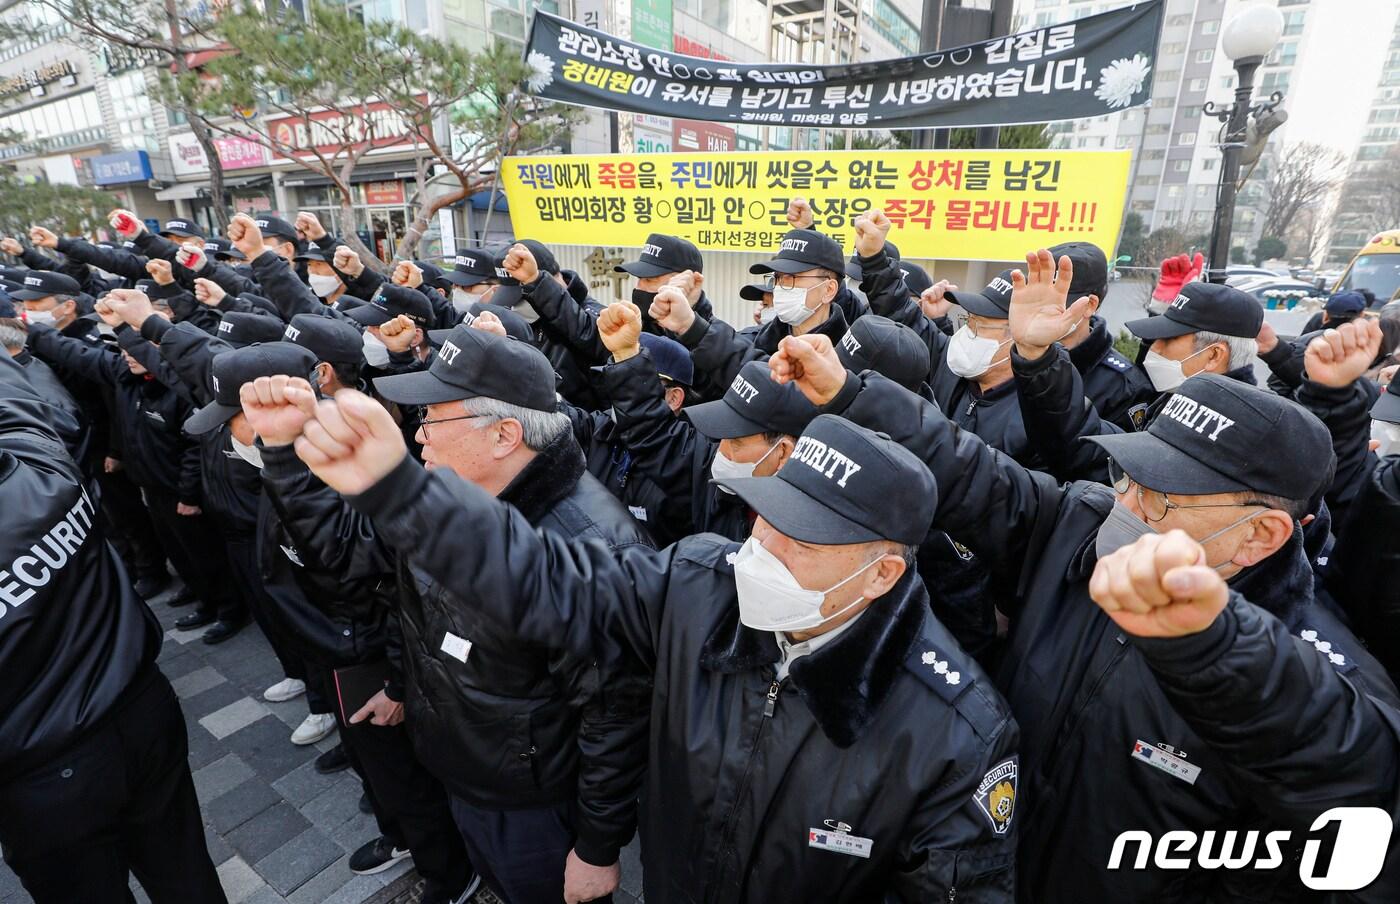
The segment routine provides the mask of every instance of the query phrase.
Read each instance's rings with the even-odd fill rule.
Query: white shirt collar
[[[785,680],[792,662],[799,657],[813,653],[839,636],[858,620],[868,610],[863,610],[853,617],[834,629],[801,642],[794,643],[789,640],[785,632],[775,632],[781,655],[777,668],[777,681]]]

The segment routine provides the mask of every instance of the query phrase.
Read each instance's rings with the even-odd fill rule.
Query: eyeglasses
[[[1009,321],[987,320],[962,311],[952,317],[953,325],[958,329],[967,328],[970,334],[975,338],[984,335],[988,337],[998,337],[1006,335],[1009,330]]]
[[[1244,502],[1222,503],[1181,504],[1171,500],[1167,493],[1144,488],[1129,477],[1112,459],[1108,459],[1109,476],[1113,490],[1120,496],[1126,495],[1131,487],[1136,486],[1139,506],[1144,517],[1151,523],[1161,522],[1171,510],[1199,509],[1223,507],[1270,507],[1260,500],[1248,500]]]
[[[418,412],[420,425],[425,439],[430,439],[429,430],[430,425],[434,425],[449,422],[465,420],[490,419],[493,423],[501,419],[493,415],[470,414],[445,418],[431,419],[427,418],[427,407],[419,407]]]
[[[775,287],[790,290],[797,287],[797,280],[804,279],[813,279],[818,281],[811,285],[817,285],[828,280],[830,277],[825,277],[810,275],[786,274],[770,274],[765,278],[764,285],[768,291],[772,291]]]

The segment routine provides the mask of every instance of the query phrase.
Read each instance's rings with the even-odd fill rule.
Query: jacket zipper
[[[740,801],[749,783],[755,758],[765,725],[773,717],[783,681],[775,677],[766,693],[763,711],[763,717],[754,735],[744,773],[735,789],[734,802],[721,839],[721,856],[724,849],[730,845],[733,837],[733,829]]]

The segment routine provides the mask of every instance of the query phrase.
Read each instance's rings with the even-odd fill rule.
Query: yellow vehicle
[[[1356,254],[1332,291],[1367,289],[1374,293],[1379,305],[1400,298],[1400,229],[1378,233]]]

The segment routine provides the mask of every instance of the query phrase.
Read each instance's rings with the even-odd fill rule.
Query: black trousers
[[[572,805],[566,802],[550,807],[516,810],[491,810],[480,808],[452,794],[450,801],[452,814],[464,839],[473,863],[487,885],[508,904],[558,904],[563,898],[563,880],[567,856],[574,846]],[[594,900],[602,904],[611,904],[610,895]]]
[[[133,575],[138,578],[154,574],[166,575],[166,550],[156,534],[140,491],[123,472],[108,474],[102,471],[102,462],[98,461],[96,481],[100,491],[100,510],[107,525],[106,535]]]
[[[286,677],[306,681],[306,668],[302,659],[288,642],[270,611],[274,603],[262,592],[263,580],[258,569],[257,548],[255,536],[228,531],[223,531],[223,539],[236,591],[240,593],[253,618],[272,648]]]
[[[223,620],[238,623],[245,621],[248,617],[243,601],[235,594],[223,538],[211,519],[202,515],[180,515],[177,510],[178,496],[163,490],[147,487],[141,490],[154,527],[176,572],[198,597],[200,611],[211,612]]]
[[[416,870],[452,900],[461,894],[473,874],[472,865],[453,819],[445,789],[418,761],[404,725],[377,726],[367,719],[352,726],[343,721],[330,672],[312,664],[308,691],[317,686],[329,698],[340,729],[340,739],[354,769],[363,781],[382,835],[397,847],[411,850]]]
[[[0,843],[5,859],[37,904],[123,904],[131,900],[128,888],[129,874],[134,874],[154,904],[225,904],[226,900],[205,843],[204,829],[189,768],[186,728],[176,697],[165,677],[153,668],[132,696],[98,728],[36,771],[0,785]]]

